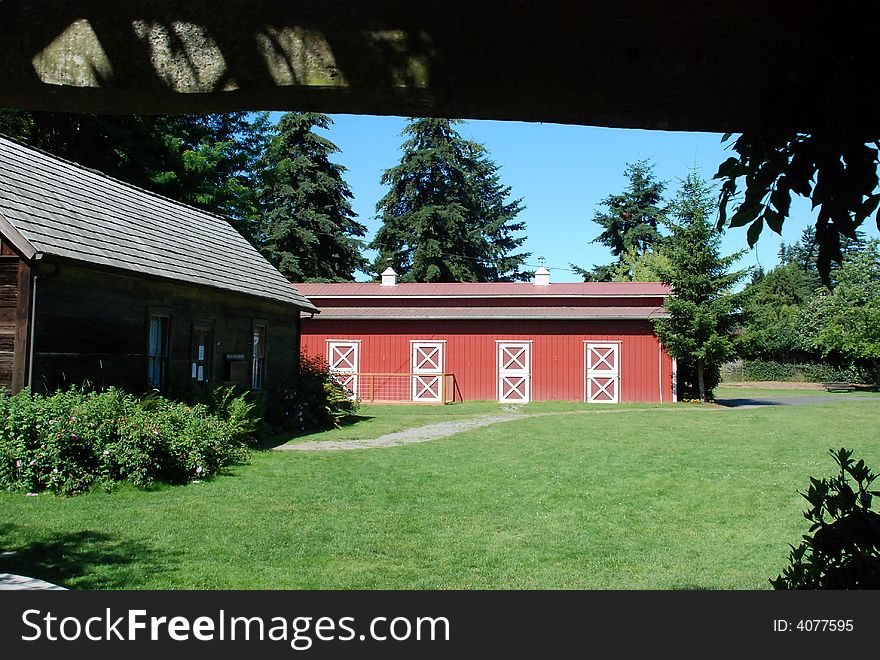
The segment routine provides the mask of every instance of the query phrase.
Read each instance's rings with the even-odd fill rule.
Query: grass
[[[458,418],[465,419],[501,411],[501,405],[493,401],[471,401],[440,406],[436,405],[377,405],[363,404],[358,409],[357,414],[345,420],[341,427],[319,434],[310,434],[297,436],[291,440],[289,436],[276,436],[267,444],[274,445],[281,444],[288,441],[295,442],[316,440],[340,440],[367,439],[410,428]]]
[[[806,529],[801,513],[806,504],[796,492],[808,486],[808,477],[830,474],[834,465],[826,449],[847,445],[877,470],[880,465],[880,404],[836,402],[828,405],[732,410],[703,406],[588,407],[583,404],[530,404],[530,410],[561,413],[493,425],[441,440],[392,448],[341,452],[258,452],[249,464],[211,482],[143,491],[132,489],[74,497],[0,495],[0,549],[17,553],[0,559],[0,571],[27,574],[75,588],[332,588],[534,588],[761,589],[786,564],[788,548]],[[372,434],[460,415],[478,415],[500,409],[493,403],[435,407],[365,407],[362,422],[309,439],[340,439],[360,428]]]

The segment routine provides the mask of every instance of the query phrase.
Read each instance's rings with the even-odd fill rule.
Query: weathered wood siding
[[[18,281],[19,259],[14,256],[0,256],[0,388],[12,389],[14,372],[16,323],[18,292]]]
[[[36,309],[33,386],[35,390],[47,390],[89,382],[100,388],[117,385],[136,392],[146,389],[149,317],[151,310],[167,313],[169,320],[168,390],[172,395],[196,386],[191,376],[193,323],[206,324],[214,330],[207,385],[234,384],[250,388],[253,322],[257,319],[268,324],[264,390],[277,392],[294,384],[298,370],[299,312],[289,306],[244,295],[146,277],[142,278],[62,263],[57,268],[43,267],[35,287]],[[229,354],[244,354],[245,362],[229,379],[225,357]]]

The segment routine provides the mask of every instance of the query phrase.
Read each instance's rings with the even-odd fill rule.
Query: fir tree
[[[692,369],[695,389],[702,401],[707,401],[718,378],[721,364],[734,355],[732,332],[738,320],[739,295],[732,293],[732,289],[745,275],[745,271],[729,272],[730,267],[744,252],[721,257],[721,236],[710,221],[710,215],[716,207],[712,188],[694,171],[686,177],[671,210],[675,220],[668,223],[672,233],[664,242],[664,252],[669,260],[668,266],[660,269],[662,280],[674,290],[666,305],[670,318],[655,320],[655,329],[666,350],[679,361],[679,372],[688,380],[688,368]]]
[[[365,235],[366,227],[356,221],[350,202],[352,194],[343,177],[346,168],[330,161],[330,156],[340,151],[330,140],[316,133],[315,128],[326,129],[333,123],[329,116],[320,113],[290,112],[282,116],[263,163],[264,184],[261,199],[265,212],[262,228],[263,249],[268,258],[285,276],[294,281],[313,280],[345,281],[353,279],[355,270],[364,270],[368,264],[360,252],[364,244],[357,238]]]
[[[380,181],[391,188],[376,206],[377,214],[383,223],[369,247],[379,251],[374,268],[378,272],[391,265],[406,281],[435,282],[523,280],[528,276],[519,270],[528,254],[511,254],[526,238],[513,235],[524,228],[524,223],[514,221],[522,209],[521,200],[507,201],[510,189],[501,184],[497,166],[491,161],[482,145],[463,139],[454,127],[459,121],[444,119],[412,119],[404,130],[403,154],[400,163],[384,172]]]
[[[605,245],[617,259],[616,263],[595,266],[591,269],[585,269],[572,264],[572,268],[588,281],[608,281],[620,275],[620,267],[628,257],[637,259],[653,249],[659,240],[658,226],[664,221],[665,213],[662,197],[666,183],[656,180],[651,163],[645,159],[626,165],[625,174],[629,184],[623,193],[606,197],[600,203],[606,210],[596,212],[591,220],[603,229],[593,242]]]

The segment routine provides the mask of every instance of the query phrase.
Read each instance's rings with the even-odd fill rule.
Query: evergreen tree
[[[811,290],[816,291],[826,288],[819,273],[818,262],[819,246],[816,239],[815,227],[811,225],[804,228],[801,238],[795,243],[789,246],[783,243],[780,247],[778,255],[781,265],[791,264],[802,272]],[[862,252],[866,249],[867,243],[864,232],[856,230],[853,238],[842,235],[839,238],[839,247],[842,258]],[[835,284],[837,268],[832,264],[828,274],[828,283],[832,289]]]
[[[497,166],[491,161],[482,145],[463,139],[454,127],[460,121],[428,118],[410,120],[403,134],[408,137],[402,146],[403,154],[400,163],[384,172],[380,181],[391,188],[375,207],[383,223],[369,247],[379,251],[374,268],[378,273],[390,265],[407,281],[434,282],[485,281],[507,281],[528,278],[520,269],[528,254],[511,254],[526,238],[513,235],[524,228],[524,223],[514,221],[522,209],[521,200],[507,201],[510,189],[501,184]]]
[[[240,233],[253,241],[259,212],[256,197],[257,162],[264,148],[267,129],[266,114],[233,113],[200,115],[122,116],[0,110],[0,132],[58,156],[81,164],[127,182],[206,210],[227,216]]]
[[[358,222],[350,204],[352,193],[343,178],[346,168],[330,161],[330,156],[340,151],[330,140],[316,133],[315,128],[327,129],[333,122],[325,113],[291,112],[282,116],[263,163],[264,184],[260,201],[266,210],[262,230],[263,249],[271,262],[292,281],[315,280],[343,281],[353,279],[355,270],[364,270],[368,264],[361,254],[363,243],[357,238],[365,235],[366,227]]]
[[[526,241],[526,236],[519,233],[525,231],[525,221],[516,221],[516,218],[524,208],[521,199],[507,201],[511,191],[510,186],[504,186],[500,180],[499,168],[488,156],[482,145],[474,145],[476,168],[473,174],[473,183],[476,188],[476,197],[479,204],[475,208],[471,222],[473,226],[482,228],[482,234],[487,252],[477,264],[481,266],[480,281],[498,282],[527,280],[531,274],[521,269],[529,253],[514,253]]]
[[[694,171],[687,176],[671,208],[675,220],[668,223],[672,233],[665,241],[664,251],[669,260],[669,266],[661,269],[662,280],[673,288],[666,305],[670,318],[655,320],[656,332],[667,351],[679,361],[679,372],[686,382],[692,379],[688,372],[692,369],[695,389],[702,401],[707,401],[719,378],[721,364],[734,355],[732,332],[736,324],[739,295],[732,293],[732,289],[745,275],[745,271],[729,272],[731,266],[743,252],[724,257],[720,253],[721,236],[710,222],[710,217],[716,206],[711,187]]]
[[[585,269],[572,264],[572,268],[588,281],[609,281],[620,275],[620,267],[628,256],[637,259],[655,247],[659,238],[658,227],[664,220],[666,210],[662,206],[665,183],[655,179],[652,165],[647,159],[626,165],[625,174],[629,184],[623,193],[606,197],[600,203],[606,210],[596,212],[591,220],[603,229],[593,242],[605,245],[617,259],[617,263],[595,266],[591,269]]]

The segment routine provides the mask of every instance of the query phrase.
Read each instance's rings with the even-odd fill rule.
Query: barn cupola
[[[539,286],[546,286],[550,284],[550,271],[541,265],[535,272],[535,278],[534,285]]]
[[[381,286],[396,286],[398,283],[398,275],[394,269],[389,266],[389,267],[384,270],[381,275]]]

